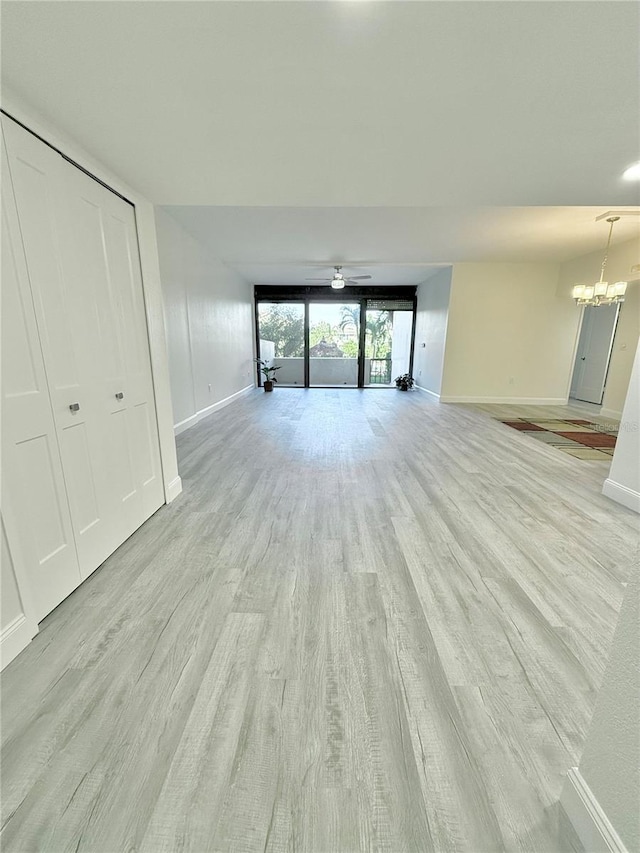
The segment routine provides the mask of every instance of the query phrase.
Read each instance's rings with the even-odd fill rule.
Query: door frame
[[[602,406],[606,390],[607,382],[610,370],[614,344],[618,328],[622,303],[617,303],[615,316],[608,350],[601,397],[600,403],[591,403],[591,405],[598,405]],[[595,308],[598,306],[584,306],[582,311],[576,340],[572,371],[571,372],[569,383],[568,399],[575,399],[581,402],[589,403],[591,401],[583,401],[576,397],[571,397],[571,391],[573,386],[575,373],[580,355],[580,341],[583,329],[585,316],[585,310],[588,308]]]
[[[366,338],[366,313],[368,300],[395,300],[411,301],[412,324],[409,359],[409,373],[413,371],[417,314],[417,290],[415,286],[397,286],[390,288],[358,286],[346,286],[338,291],[326,286],[285,286],[255,285],[254,290],[255,341],[257,358],[261,358],[260,347],[259,308],[260,303],[304,304],[304,385],[291,387],[310,388],[309,355],[309,307],[311,303],[347,303],[360,305],[360,321],[358,359],[358,377],[356,386],[321,386],[348,389],[369,387],[364,385],[365,342]],[[257,364],[257,386],[262,387],[262,377]]]

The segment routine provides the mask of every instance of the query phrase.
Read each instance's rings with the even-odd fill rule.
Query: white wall
[[[625,300],[621,307],[602,407],[603,414],[613,417],[620,417],[626,396],[637,344],[640,334],[640,283],[636,280],[629,284]],[[577,283],[594,283],[599,277],[604,250],[599,250],[561,265],[558,283],[558,294],[569,299],[573,285]],[[605,277],[607,281],[629,280],[631,276],[631,267],[640,262],[640,245],[638,240],[631,240],[611,248],[609,255]]]
[[[156,208],[156,222],[161,276],[166,318],[170,376],[175,430],[180,432],[255,385],[253,314],[252,289],[246,281],[215,257],[164,210]]]
[[[391,380],[394,381],[396,377],[403,375],[409,372],[409,368],[411,345],[411,334],[413,326],[413,316],[411,311],[395,311],[393,314],[393,323],[391,357],[392,362],[391,369]]]
[[[595,802],[630,853],[640,850],[640,671],[638,665],[638,646],[640,635],[640,585],[637,570],[628,585],[614,636],[611,652],[577,775],[573,769],[564,788],[561,801],[587,850],[614,849],[593,843],[600,835],[588,810],[582,805],[586,797],[575,797],[575,788],[580,789],[583,780],[587,787],[587,800],[594,798]]]
[[[445,401],[465,401],[543,403],[565,403],[567,396],[580,311],[571,299],[557,292],[559,265],[547,263],[466,263],[454,265],[453,271],[441,398]]]
[[[629,384],[627,397],[624,405],[617,442],[608,478],[603,486],[603,493],[609,497],[640,513],[640,343],[636,347],[635,359]]]
[[[415,345],[413,375],[418,387],[440,396],[441,390],[451,288],[452,267],[440,271],[418,286]]]

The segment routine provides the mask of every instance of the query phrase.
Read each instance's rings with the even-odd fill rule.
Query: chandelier
[[[610,223],[609,235],[605,252],[601,267],[600,280],[593,285],[577,284],[572,288],[572,296],[578,305],[587,306],[604,306],[623,302],[627,286],[627,281],[619,281],[611,284],[604,280],[605,269],[607,264],[614,223],[619,220],[620,216],[611,216],[605,220]]]

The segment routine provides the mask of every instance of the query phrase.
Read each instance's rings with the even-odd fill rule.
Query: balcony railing
[[[348,357],[340,358],[318,357],[311,357],[309,361],[311,385],[341,386],[342,385],[353,386],[357,385],[358,370],[357,365],[357,359]],[[279,386],[304,386],[304,359],[300,357],[271,357],[270,362],[280,368],[276,374]],[[393,369],[391,358],[379,359],[370,359],[366,358],[364,364],[364,385],[391,385],[391,380]],[[396,364],[396,373],[401,371]]]
[[[373,359],[370,360],[370,375],[369,384],[383,384],[387,385],[391,383],[392,361],[390,358],[379,358]]]

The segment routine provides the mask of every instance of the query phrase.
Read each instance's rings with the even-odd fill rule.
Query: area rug
[[[614,452],[618,429],[617,424],[597,424],[587,420],[528,419],[522,418],[508,419],[498,419],[502,423],[525,434],[530,437],[541,441],[576,458],[586,460],[609,460]]]

